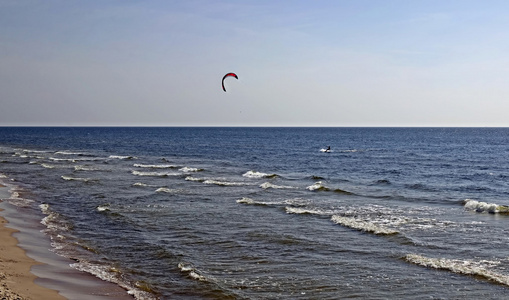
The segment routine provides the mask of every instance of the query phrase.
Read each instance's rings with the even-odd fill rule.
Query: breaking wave
[[[135,164],[132,166],[140,168],[152,168],[156,169],[173,168],[179,168],[179,166],[167,164]]]
[[[135,171],[135,170],[131,172],[133,175],[140,176],[152,176],[159,177],[176,176],[181,175],[180,173],[170,172],[145,172]]]
[[[254,171],[251,170],[243,174],[242,176],[249,178],[273,178],[277,177],[277,174],[270,174]]]
[[[504,285],[509,286],[509,275],[501,273],[500,271],[496,270],[496,267],[501,264],[501,261],[479,260],[480,261],[470,260],[464,260],[441,258],[431,258],[416,254],[408,254],[403,258],[408,262],[425,267],[446,270],[459,274],[466,275],[479,276],[491,281],[493,281]]]
[[[509,206],[495,204],[493,203],[489,203],[468,199],[467,199],[463,201],[463,202],[465,209],[475,211],[481,213],[493,213],[491,214],[500,213],[509,213]]]
[[[67,181],[74,181],[89,182],[97,182],[98,180],[99,179],[87,178],[74,177],[66,176],[61,176],[61,178]]]
[[[398,231],[370,221],[370,220],[361,219],[353,217],[346,217],[335,215],[330,219],[335,223],[347,227],[358,230],[376,234],[379,235],[389,235],[398,234]]]
[[[266,182],[262,184],[261,183],[260,188],[267,189],[271,188],[274,189],[297,189],[297,187],[289,186],[285,186],[277,185],[267,182]]]
[[[192,265],[188,263],[179,263],[178,266],[181,272],[187,274],[190,278],[201,281],[207,281],[207,279],[205,276],[201,275],[199,271]]]

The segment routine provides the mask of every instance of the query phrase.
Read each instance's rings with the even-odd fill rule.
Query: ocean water
[[[509,299],[509,129],[504,128],[37,128],[0,127],[0,181],[12,188],[9,202],[39,217],[55,253],[73,259],[72,267],[118,284],[138,299],[478,299]],[[332,152],[322,152],[329,145]]]

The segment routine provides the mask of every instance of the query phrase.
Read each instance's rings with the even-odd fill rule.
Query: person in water
[[[329,145],[328,148],[327,147],[326,151],[331,151],[331,147]]]

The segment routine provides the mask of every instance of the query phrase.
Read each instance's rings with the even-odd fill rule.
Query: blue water
[[[0,127],[0,180],[12,188],[11,203],[39,215],[56,253],[76,260],[72,266],[122,286],[138,299],[328,299],[354,298],[371,299],[501,299],[509,295],[509,159],[509,129],[498,128],[36,128]],[[330,153],[320,152],[328,146],[332,147]]]

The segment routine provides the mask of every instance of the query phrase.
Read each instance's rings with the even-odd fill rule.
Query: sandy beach
[[[41,286],[34,283],[36,276],[30,272],[31,267],[40,263],[28,257],[23,249],[17,246],[18,240],[11,235],[17,230],[5,227],[7,222],[4,218],[0,217],[0,239],[2,242],[0,245],[0,296],[4,299],[65,299],[56,291]],[[6,187],[0,184],[0,190],[6,190]]]
[[[45,239],[40,232],[39,223],[33,216],[28,216],[3,201],[10,198],[9,188],[0,183],[0,210],[0,257],[0,299],[35,299],[39,300],[52,299],[133,299],[126,290],[114,284],[100,279],[90,274],[73,269],[69,265],[73,261],[57,255],[49,250],[50,246],[49,241]]]

